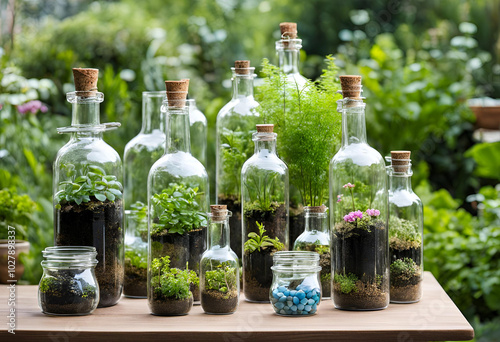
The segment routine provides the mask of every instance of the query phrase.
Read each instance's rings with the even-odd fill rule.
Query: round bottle
[[[185,101],[189,109],[190,131],[191,148],[191,152],[193,156],[203,164],[206,169],[207,165],[207,120],[204,114],[198,108],[194,99],[189,99]]]
[[[273,133],[273,124],[262,124],[257,126],[257,131],[252,138],[255,143],[255,154],[243,164],[242,172],[242,182],[241,186],[242,196],[242,224],[244,241],[243,262],[243,287],[246,300],[256,302],[268,302],[269,298],[268,294],[272,281],[272,274],[270,268],[272,264],[272,256],[275,252],[288,249],[288,169],[286,165],[276,154],[276,133]]]
[[[96,248],[98,263],[95,270],[100,288],[99,307],[111,306],[118,302],[122,293],[124,272],[123,266],[124,246],[122,190],[122,162],[117,152],[102,139],[102,134],[107,130],[118,127],[117,123],[100,124],[99,107],[105,96],[96,89],[98,70],[73,68],[76,92],[67,93],[67,99],[72,105],[72,122],[70,127],[59,128],[58,133],[71,133],[70,141],[58,151],[54,165],[54,202],[55,246],[92,246]]]

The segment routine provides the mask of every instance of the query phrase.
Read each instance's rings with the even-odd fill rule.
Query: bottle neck
[[[232,83],[233,81],[233,100],[242,97],[253,97],[253,92],[254,88],[253,81],[254,76],[249,74],[241,75],[233,74]]]
[[[325,213],[306,213],[305,218],[305,231],[309,232],[310,231],[328,232],[328,227],[327,214]]]
[[[100,106],[99,102],[83,101],[81,102],[74,102],[72,108],[72,119],[71,126],[81,126],[100,125]]]
[[[257,132],[252,134],[252,139],[255,144],[254,154],[263,154],[265,155],[270,154],[276,154],[276,139],[277,135],[276,133],[262,132]]]
[[[142,109],[142,123],[141,134],[150,134],[156,130],[165,131],[163,126],[165,122],[161,109],[162,103],[165,97],[165,91],[159,91],[157,92],[143,92]]]
[[[339,110],[342,114],[342,147],[352,144],[366,143],[365,104],[360,100],[353,100],[348,98],[343,100],[338,100]]]
[[[390,191],[392,192],[404,190],[410,192],[412,191],[411,182],[411,172],[409,173],[405,172],[401,172],[395,173],[395,172],[391,170],[392,171],[389,175],[389,181]]]
[[[181,108],[175,107],[168,107],[166,118],[167,135],[166,144],[166,149],[167,153],[185,152],[190,154],[190,134],[189,111],[189,107],[185,106]]]
[[[224,248],[229,250],[230,233],[229,230],[229,216],[224,219],[220,220],[212,220],[210,224],[210,228],[208,240],[208,248],[211,249],[214,247]]]
[[[301,39],[291,39],[289,40],[281,40],[276,43],[276,47],[278,54],[279,68],[286,74],[299,74],[299,66],[301,43]]]

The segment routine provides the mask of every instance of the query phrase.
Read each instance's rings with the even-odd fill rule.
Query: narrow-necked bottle
[[[178,315],[187,314],[193,304],[193,294],[199,294],[199,281],[198,277],[200,256],[206,248],[206,213],[208,209],[209,195],[208,176],[204,167],[190,152],[189,110],[186,101],[189,79],[180,81],[166,81],[167,98],[162,107],[162,111],[166,113],[167,130],[166,141],[166,153],[151,168],[148,178],[148,243],[149,247],[148,260],[148,300],[151,313],[158,315]]]
[[[57,129],[59,133],[70,133],[71,137],[68,143],[58,151],[54,165],[54,202],[55,246],[92,246],[96,249],[98,263],[95,270],[100,289],[99,307],[111,306],[118,302],[122,293],[124,272],[123,265],[124,245],[122,191],[122,162],[117,152],[103,140],[102,135],[107,130],[118,127],[118,123],[101,124],[99,106],[105,96],[97,90],[98,69],[76,68],[73,70],[76,91],[67,94],[67,99],[72,105],[72,119],[71,126]]]
[[[338,109],[342,114],[342,146],[330,163],[330,197],[332,241],[332,289],[333,301],[336,308],[351,310],[374,310],[387,308],[389,301],[388,234],[387,224],[388,209],[387,177],[384,160],[380,154],[366,143],[365,106],[361,97],[361,76],[340,76],[343,99],[338,101]]]
[[[276,154],[276,140],[277,134],[273,132],[274,125],[270,124],[259,124],[252,138],[255,143],[255,154],[245,162],[241,171],[241,177],[242,207],[241,211],[244,247],[243,256],[243,287],[246,300],[256,302],[268,302],[273,276],[270,268],[273,264],[273,254],[277,251],[288,250],[288,216],[289,204],[288,200],[289,190],[288,169],[286,165]]]
[[[205,116],[202,111],[198,108],[194,99],[190,99],[186,101],[189,108],[191,151],[192,155],[203,164],[206,169],[207,166],[207,120]]]
[[[419,301],[422,295],[423,265],[423,208],[421,200],[413,191],[411,185],[411,168],[410,151],[391,151],[390,165],[387,169],[389,177],[389,241],[390,275],[390,301],[396,303],[413,303]]]
[[[230,219],[231,238],[230,245],[232,250],[241,258],[242,248],[241,223],[241,169],[245,161],[252,156],[254,148],[251,140],[259,115],[259,103],[255,101],[253,93],[254,68],[250,66],[250,61],[236,61],[235,66],[232,70],[233,94],[231,101],[224,106],[217,115],[216,170],[216,193],[217,203],[227,205],[229,210],[235,214]]]
[[[239,299],[239,261],[237,256],[231,249],[229,243],[230,232],[229,225],[229,219],[232,213],[228,211],[226,205],[210,205],[211,210],[208,221],[209,232],[208,249],[203,254],[200,265],[200,281],[201,305],[204,311],[209,314],[231,314],[237,310]]]
[[[293,84],[296,91],[302,91],[307,83],[307,79],[301,75],[299,70],[300,52],[302,45],[302,40],[297,37],[297,24],[290,22],[280,23],[281,39],[276,42],[276,50],[278,54],[279,66],[288,77],[288,83]]]
[[[128,297],[141,298],[147,298],[147,180],[149,171],[154,162],[158,160],[165,152],[165,135],[164,130],[165,120],[161,111],[161,106],[166,96],[164,91],[148,91],[142,93],[142,128],[138,135],[127,143],[124,153],[124,177],[125,237],[125,264],[124,295]]]

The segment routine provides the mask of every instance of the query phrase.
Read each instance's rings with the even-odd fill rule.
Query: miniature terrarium
[[[326,206],[319,206],[315,207],[304,207],[305,217],[305,231],[298,237],[293,246],[293,250],[298,251],[307,251],[319,253],[320,258],[319,264],[321,267],[321,271],[320,276],[323,298],[329,298],[331,293],[331,261],[330,244],[329,221]]]
[[[319,278],[319,273],[321,269],[319,265],[319,255],[314,252],[277,252],[274,256],[274,266],[272,266],[273,276],[273,282],[269,294],[271,303],[276,313],[285,316],[292,316],[311,315],[317,313],[317,307],[320,303],[322,294]]]
[[[191,152],[193,156],[203,164],[206,169],[207,165],[207,120],[205,116],[202,111],[198,108],[194,99],[186,99],[186,104],[189,108],[190,132],[190,138]]]
[[[268,293],[272,280],[272,274],[270,268],[272,264],[272,254],[277,251],[288,249],[288,170],[284,162],[280,160],[276,154],[276,133],[273,133],[273,124],[257,125],[257,132],[252,135],[255,143],[255,154],[244,163],[242,170],[242,200],[243,234],[245,238],[243,262],[243,286],[246,300],[260,302],[268,302]]]
[[[423,265],[423,207],[421,201],[411,188],[411,174],[410,151],[392,151],[390,160],[392,165],[388,167],[389,181],[389,247],[390,269],[390,301],[396,303],[413,303],[419,301],[422,295]]]
[[[117,303],[122,293],[124,271],[123,267],[124,251],[122,188],[121,180],[122,174],[122,165],[120,157],[114,149],[103,141],[102,136],[103,132],[118,127],[118,123],[100,124],[99,106],[105,96],[97,90],[98,69],[75,69],[73,69],[76,91],[67,94],[67,99],[73,105],[71,126],[57,129],[59,133],[70,133],[71,137],[69,142],[59,150],[54,165],[54,202],[55,244],[59,246],[92,246],[96,248],[98,263],[95,270],[100,288],[100,296],[99,307],[111,306]]]
[[[387,178],[384,161],[381,155],[366,143],[365,114],[365,106],[361,97],[361,76],[340,76],[342,88],[343,100],[338,100],[339,110],[342,114],[342,145],[339,151],[333,158],[330,165],[330,187],[332,243],[332,289],[333,301],[336,308],[350,310],[374,310],[387,308],[389,301],[389,276],[387,215],[388,211]]]
[[[125,235],[125,258],[124,295],[128,297],[141,298],[147,298],[147,179],[150,168],[165,152],[165,137],[164,128],[165,122],[161,108],[165,95],[164,91],[142,92],[142,127],[140,133],[127,143],[124,153],[124,201],[125,209],[124,213]]]
[[[165,268],[165,272],[182,274],[187,269],[194,271],[186,273],[191,275],[181,278],[190,280],[189,285],[195,300],[199,300],[199,281],[197,276],[201,255],[206,248],[206,214],[209,201],[208,177],[205,169],[201,163],[190,154],[189,113],[188,108],[185,104],[189,79],[181,81],[166,81],[168,103],[164,103],[161,110],[166,112],[167,124],[166,154],[162,157],[152,166],[148,178],[149,217],[148,222],[149,236],[148,299],[151,313],[161,315],[170,315],[183,314],[175,310],[169,313],[170,301],[180,300],[163,293],[161,280],[168,277],[156,274],[159,278],[160,282],[154,280],[152,265],[165,264],[168,256],[168,268],[161,266],[160,270]]]
[[[97,307],[99,300],[99,289],[94,270],[97,263],[96,254],[96,250],[94,247],[70,246],[47,247],[43,252],[44,260],[42,261],[43,273],[39,286],[38,295],[38,299],[39,305],[43,313],[53,315],[84,315],[91,314]]]
[[[229,238],[230,234],[229,221],[231,214],[227,209],[227,205],[212,205],[209,217],[209,238],[208,249],[203,255],[201,260],[200,281],[201,305],[204,311],[209,314],[231,314],[237,310],[239,299],[239,261],[236,255],[231,249],[229,245]]]
[[[242,246],[241,209],[241,169],[245,161],[252,156],[254,149],[251,139],[258,121],[259,113],[259,105],[255,100],[253,94],[253,81],[255,77],[254,70],[249,61],[236,61],[232,72],[233,92],[231,101],[221,109],[217,116],[216,131],[216,193],[217,203],[226,205],[233,215],[230,219],[231,239],[230,244],[231,248],[241,260]]]

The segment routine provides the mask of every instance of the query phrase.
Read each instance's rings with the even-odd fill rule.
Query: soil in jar
[[[200,227],[200,228],[193,230],[188,233],[189,237],[189,258],[188,269],[195,271],[199,278],[200,262],[201,256],[206,249],[207,239],[207,231],[206,227]],[[195,302],[200,302],[200,294],[199,287],[192,284],[191,289]]]
[[[193,304],[193,296],[183,299],[169,298],[165,298],[161,295],[153,294],[149,303],[152,314],[156,315],[165,316],[169,316],[186,315],[190,311]]]
[[[244,214],[245,215],[246,229],[246,234],[252,232],[259,233],[259,229],[257,223],[265,225],[266,235],[273,239],[277,237],[279,241],[285,244],[285,249],[288,249],[287,241],[288,237],[286,233],[286,209],[284,204],[272,203],[271,206],[271,210],[267,211],[263,211],[256,209],[246,210]],[[245,241],[248,239],[245,236]]]
[[[130,259],[125,259],[125,266],[124,289],[124,294],[125,296],[141,298],[147,298],[147,268],[137,267],[131,264]]]
[[[117,303],[122,293],[124,278],[123,258],[124,238],[122,223],[123,214],[122,201],[118,200],[114,202],[108,201],[102,202],[91,196],[91,201],[79,205],[73,202],[61,204],[61,208],[56,210],[56,231],[55,244],[61,246],[92,246],[96,248],[98,264],[95,269],[96,277],[99,283],[100,293],[99,307],[111,306]]]
[[[189,234],[168,233],[166,230],[162,230],[160,233],[151,235],[151,257],[154,258],[166,256],[170,256],[170,267],[172,268],[185,269],[189,259]]]
[[[243,260],[243,272],[244,276],[243,280],[243,289],[246,301],[259,302],[269,302],[269,291],[272,284],[273,275],[271,268],[273,264],[273,255],[275,251],[268,248],[259,250],[250,253],[246,251]]]
[[[358,280],[351,278],[348,284],[345,283],[345,279],[340,279],[337,274],[333,283],[333,293],[335,306],[340,309],[351,310],[375,310],[387,307],[389,300],[389,293],[383,291],[381,282],[381,278],[374,281],[364,280],[366,279]],[[339,275],[345,277],[351,277],[349,276]]]
[[[238,294],[236,289],[225,293],[215,290],[207,290],[201,293],[201,304],[203,309],[206,313],[215,314],[229,314],[235,312],[237,308],[238,304]]]
[[[230,236],[230,245],[231,249],[235,252],[241,261],[242,255],[242,234],[241,211],[241,202],[236,196],[232,196],[220,195],[218,198],[218,204],[223,204],[227,205],[227,210],[231,211],[233,215],[229,218]]]
[[[291,245],[304,231],[305,229],[305,217],[302,206],[294,207],[296,206],[291,205],[289,209],[289,240]]]
[[[390,264],[390,299],[392,302],[403,303],[407,303],[416,302],[420,300],[422,292],[421,284],[422,278],[422,271],[420,265],[416,264],[412,258],[405,258],[401,259],[397,259]]]

